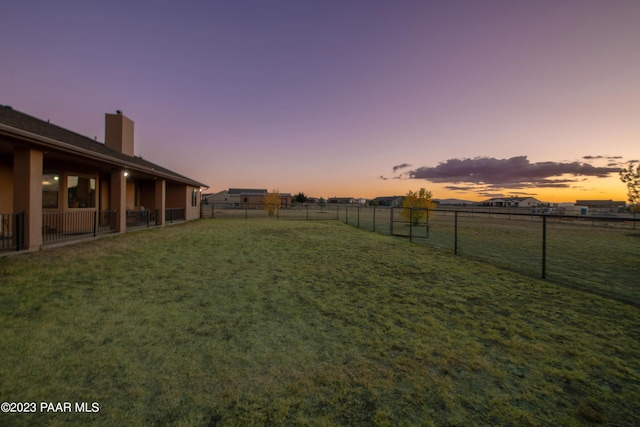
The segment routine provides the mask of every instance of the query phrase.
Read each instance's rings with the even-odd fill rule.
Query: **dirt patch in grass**
[[[0,352],[0,393],[5,401],[100,402],[100,413],[0,414],[0,422],[19,425],[81,423],[100,425],[431,425],[632,425],[640,423],[640,315],[635,307],[557,286],[416,245],[356,229],[336,222],[203,220],[178,226],[157,229],[0,260]]]

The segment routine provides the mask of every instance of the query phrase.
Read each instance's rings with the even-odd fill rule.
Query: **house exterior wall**
[[[185,217],[186,221],[200,218],[200,192],[199,188],[194,187],[190,186],[186,186],[186,195],[187,199],[186,202]]]
[[[257,209],[263,208],[265,194],[240,194],[240,205],[242,208]],[[280,206],[286,208],[291,207],[291,203],[292,197],[289,195],[281,195],[280,200]]]
[[[260,208],[263,202],[264,195],[258,194],[240,194],[240,203],[241,207],[246,208],[256,209]]]
[[[525,199],[520,201],[518,205],[518,207],[535,207],[539,205],[540,203],[537,199],[531,198],[527,198]]]
[[[155,186],[153,182],[149,181],[146,181],[139,183],[139,206],[148,209],[155,210],[156,203],[155,202]]]
[[[484,201],[479,204],[484,206],[505,207],[517,207],[521,208],[534,207],[540,206],[541,202],[534,198],[528,197],[530,198],[495,198]]]
[[[137,180],[124,176],[124,170],[114,170],[110,173],[101,172],[99,166],[90,162],[84,164],[76,158],[70,157],[68,161],[59,153],[49,158],[54,153],[17,145],[11,158],[7,160],[5,155],[0,161],[0,214],[26,212],[25,220],[24,249],[37,250],[44,242],[44,233],[50,232],[72,234],[75,228],[82,228],[84,223],[59,216],[56,214],[91,212],[111,210],[117,211],[115,228],[118,233],[126,231],[127,219],[126,212],[128,208],[135,209],[143,206],[159,216],[154,224],[165,224],[165,207],[175,207],[184,208],[186,221],[200,218],[200,191],[198,187],[175,183],[170,183],[167,198],[167,181],[163,179],[151,180]],[[71,182],[79,189],[86,187],[86,182],[71,181],[70,177],[77,177],[95,179],[95,186],[92,199],[87,207],[75,206],[69,200],[69,187]],[[57,194],[54,199],[57,203],[55,208],[43,208],[43,176],[48,173],[55,174],[58,182]]]
[[[290,195],[282,195],[281,198],[281,206],[284,207],[288,208],[292,206],[292,196]]]
[[[38,150],[31,149],[23,147],[16,147],[14,154],[14,190],[13,195],[14,211],[19,212],[24,211],[26,214],[24,236],[26,249],[31,250],[38,249],[42,244],[42,200],[43,152]]]
[[[107,115],[105,126],[105,145],[120,152],[114,153],[97,142],[43,121],[0,105],[0,214],[13,214],[25,212],[23,233],[19,249],[36,250],[44,243],[86,233],[86,218],[98,218],[98,211],[116,211],[114,228],[111,213],[108,217],[109,231],[125,232],[127,225],[127,208],[136,209],[142,206],[160,214],[158,224],[164,223],[165,208],[184,208],[186,220],[200,217],[200,184],[133,155],[133,122],[121,114]],[[132,172],[125,177],[125,171]]]
[[[13,213],[13,173],[12,166],[8,164],[4,164],[0,163],[0,213]]]
[[[171,183],[167,183],[165,188],[166,200],[166,208],[184,208],[185,212],[185,220],[191,220],[200,218],[200,197],[199,188],[191,186]],[[195,189],[195,207],[193,204],[193,192]]]
[[[110,185],[110,210],[117,210],[116,219],[116,231],[121,233],[126,231],[126,204],[127,182],[123,171],[116,170],[111,172]]]
[[[220,197],[221,201],[216,201],[215,198],[213,203],[226,203],[230,206],[240,206],[240,195],[236,194],[226,194],[225,197]]]
[[[227,190],[224,190],[217,193],[208,195],[206,198],[207,204],[214,205],[221,205],[225,204],[228,206],[239,206],[240,200],[239,194],[229,194]]]
[[[126,182],[126,209],[131,210],[136,209],[135,191],[135,182],[132,180],[127,179]]]
[[[165,217],[166,195],[166,181],[162,179],[158,179],[154,181],[154,195],[155,193],[154,202],[155,200],[154,208],[156,212],[156,224],[161,225],[165,223]]]
[[[186,186],[173,183],[167,183],[166,188],[166,208],[186,208]]]
[[[99,196],[98,209],[103,211],[110,210],[110,177],[103,175],[100,177],[99,190],[98,192]]]

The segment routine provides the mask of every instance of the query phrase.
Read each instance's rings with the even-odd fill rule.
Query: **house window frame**
[[[53,171],[47,170],[43,172],[42,183],[42,210],[58,210],[61,205],[60,195],[61,195],[60,185],[62,174],[57,171]],[[57,182],[57,187],[55,200],[56,200],[55,206],[51,205],[45,206],[45,202],[44,189],[45,185],[44,183],[50,181],[46,176],[50,176],[52,180]]]
[[[96,176],[87,174],[82,174],[73,172],[66,174],[67,209],[96,209],[97,205],[98,185],[98,180]],[[72,201],[72,198],[70,197],[71,183],[71,178],[78,178],[78,182],[76,183],[76,187],[78,186],[80,179],[89,179],[89,191],[93,190],[92,198],[90,200],[85,206],[79,206],[80,201],[76,200]],[[93,180],[93,188],[91,188],[91,180]],[[72,205],[78,202],[78,206],[74,206]],[[78,198],[76,191],[76,199]]]
[[[193,188],[192,190],[191,205],[193,207],[197,207],[198,193],[197,189]]]

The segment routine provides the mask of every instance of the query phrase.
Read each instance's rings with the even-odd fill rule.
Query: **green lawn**
[[[631,222],[600,221],[587,218],[564,218],[548,216],[546,231],[545,276],[550,281],[625,301],[640,307],[640,229],[635,229]],[[543,270],[543,225],[541,216],[487,214],[460,211],[457,223],[457,251],[460,256],[485,262],[536,278],[541,278]],[[412,234],[414,243],[423,244],[451,252],[456,248],[455,217],[453,211],[438,210],[429,221],[429,233],[424,220],[417,226],[411,227],[400,219],[400,208],[394,214],[393,234],[407,237]],[[373,214],[376,213],[375,230],[384,234],[390,234],[390,208],[358,208],[342,208],[339,218],[350,225],[373,231]]]
[[[420,245],[361,230],[336,222],[258,220],[206,220],[138,232],[19,256],[0,258],[0,401],[21,402],[61,402],[99,402],[99,413],[0,414],[0,425],[65,425],[72,423],[98,425],[380,425],[640,425],[640,310],[630,305],[520,275]]]

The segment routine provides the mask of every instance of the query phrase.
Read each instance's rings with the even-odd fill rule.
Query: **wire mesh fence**
[[[222,204],[201,204],[201,218],[234,218],[238,219],[261,218],[289,219],[300,220],[309,220],[338,219],[337,214],[337,205],[332,205],[322,206],[313,204],[307,205],[298,205],[291,207],[283,207],[279,205],[250,204],[246,203],[238,206],[220,203]]]
[[[526,212],[521,209],[414,209],[403,217],[402,208],[357,206],[336,204],[322,207],[315,205],[299,205],[289,208],[276,208],[271,217],[263,205],[229,206],[202,205],[202,218],[271,218],[281,220],[338,220],[353,227],[402,238],[472,259],[485,262],[533,277],[542,278],[640,306],[640,228],[639,219],[631,216],[576,216]]]
[[[349,225],[381,233],[405,238],[413,242],[427,245],[465,257],[491,263],[499,267],[604,295],[640,306],[640,228],[639,219],[631,216],[579,216],[524,213],[520,211],[431,209],[410,209],[423,212],[417,220],[408,222],[407,218],[414,218],[416,212],[409,212],[404,218],[401,214],[403,208],[339,207],[338,219]]]
[[[0,251],[11,250],[21,250],[24,239],[24,230],[25,212],[19,213],[0,213]]]

